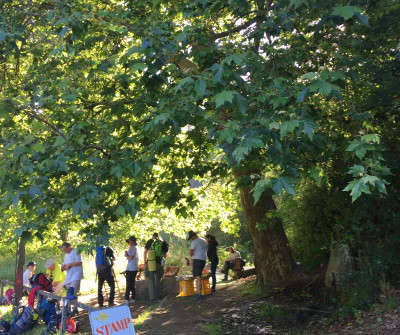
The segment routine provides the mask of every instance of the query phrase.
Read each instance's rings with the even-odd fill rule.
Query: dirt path
[[[316,302],[301,298],[302,294],[307,292],[303,288],[313,289],[304,282],[279,290],[267,295],[245,294],[243,289],[252,285],[255,279],[240,280],[217,284],[217,292],[203,297],[203,301],[199,303],[193,301],[193,297],[184,297],[166,296],[161,300],[151,303],[140,299],[129,307],[135,324],[138,317],[147,311],[150,311],[146,321],[134,327],[138,335],[148,335],[167,334],[176,335],[199,334],[215,334],[222,335],[237,334],[246,335],[269,334],[283,335],[300,334],[316,335],[325,334],[335,335],[344,334],[352,335],[359,334],[380,334],[391,335],[400,334],[400,309],[398,308],[384,314],[380,313],[380,308],[363,313],[356,317],[332,321],[331,314],[324,311],[309,310],[309,306]],[[81,321],[83,326],[78,330],[80,334],[91,334],[90,326],[87,313],[81,312],[75,319]],[[96,297],[87,297],[85,303],[96,305]],[[207,326],[215,332],[206,331]],[[116,304],[124,301],[116,299]]]

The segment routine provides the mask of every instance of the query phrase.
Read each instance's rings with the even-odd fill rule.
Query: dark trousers
[[[219,260],[217,259],[213,261],[211,261],[211,267],[210,267],[212,279],[212,289],[215,290],[216,282],[216,269],[219,262]]]
[[[223,271],[221,271],[225,274],[224,279],[227,280],[228,278],[229,269],[233,269],[234,267],[234,263],[230,261],[225,261]]]
[[[126,274],[126,283],[125,300],[129,300],[130,293],[132,299],[135,299],[135,284],[136,276],[138,271],[128,271],[127,269]]]
[[[99,306],[103,306],[104,300],[102,290],[105,281],[107,282],[110,288],[110,293],[108,301],[108,303],[112,305],[114,303],[115,289],[115,282],[114,277],[112,273],[112,271],[104,271],[106,272],[99,273],[98,276],[98,302]]]

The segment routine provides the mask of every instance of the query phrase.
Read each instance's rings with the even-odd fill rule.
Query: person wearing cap
[[[188,234],[188,238],[191,242],[190,250],[189,255],[191,256],[193,263],[193,275],[196,279],[197,296],[193,299],[198,302],[202,300],[201,292],[202,280],[201,276],[206,262],[207,256],[207,243],[204,238],[199,237],[195,232],[191,230]]]
[[[52,282],[53,287],[54,291],[54,294],[58,294],[63,288],[66,276],[66,273],[61,270],[61,264],[57,262],[52,259],[48,259],[45,264],[46,272],[46,276],[48,279],[49,277]]]
[[[145,275],[148,280],[148,286],[149,300],[154,301],[157,299],[161,299],[161,280],[164,274],[164,270],[162,262],[166,256],[166,252],[162,251],[164,255],[160,257],[156,257],[155,262],[156,262],[155,271],[150,271],[148,261],[148,251],[153,249],[153,243],[157,240],[161,241],[157,232],[152,234],[152,238],[147,241],[145,246],[144,255],[144,262],[146,265],[145,271]]]
[[[135,236],[130,236],[126,241],[129,245],[129,249],[125,251],[125,256],[128,261],[126,271],[126,281],[125,302],[127,304],[135,302],[135,284],[136,276],[139,270],[138,265],[137,240]],[[131,301],[129,299],[131,295]]]
[[[27,265],[27,269],[24,271],[23,276],[23,285],[28,287],[32,287],[31,286],[29,279],[33,276],[36,266],[36,263],[33,261],[29,261]]]

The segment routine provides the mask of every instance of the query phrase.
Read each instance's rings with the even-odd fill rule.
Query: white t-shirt
[[[241,258],[241,256],[239,252],[237,251],[232,252],[234,253],[229,252],[229,254],[228,259],[231,260],[231,261],[236,259],[237,258]]]
[[[193,249],[194,251],[192,257],[192,259],[197,259],[201,260],[206,261],[207,255],[207,243],[203,238],[199,237],[195,238],[197,239],[192,240],[190,249]]]
[[[31,287],[31,285],[29,281],[29,280],[33,275],[31,271],[29,270],[31,269],[26,269],[23,274],[23,285],[30,287]]]
[[[65,283],[70,283],[73,281],[78,280],[82,280],[83,278],[83,269],[82,265],[78,266],[74,266],[67,270],[66,274]],[[82,262],[82,260],[81,255],[78,255],[76,249],[72,249],[72,251],[68,254],[66,254],[64,260],[64,264],[67,264],[77,262]]]
[[[132,260],[129,260],[128,258],[128,262],[126,270],[129,271],[138,271],[138,261],[137,246],[131,246],[127,253],[129,257],[130,256],[132,255],[134,256]]]

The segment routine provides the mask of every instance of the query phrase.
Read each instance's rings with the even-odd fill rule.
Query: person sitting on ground
[[[54,291],[54,294],[58,294],[63,288],[66,276],[65,272],[61,270],[61,264],[57,262],[52,259],[48,259],[45,264],[46,272],[46,277],[50,279],[52,282],[53,287]]]
[[[224,280],[228,280],[228,275],[229,269],[234,269],[235,264],[235,260],[238,258],[241,258],[241,256],[239,252],[235,250],[233,246],[230,246],[229,249],[229,253],[228,258],[229,259],[225,260],[224,267],[222,271],[225,275]]]
[[[34,274],[36,272],[34,272],[36,267],[36,263],[34,261],[30,261],[27,265],[27,269],[24,271],[23,276],[23,285],[29,287],[31,287],[31,284],[29,280]]]

